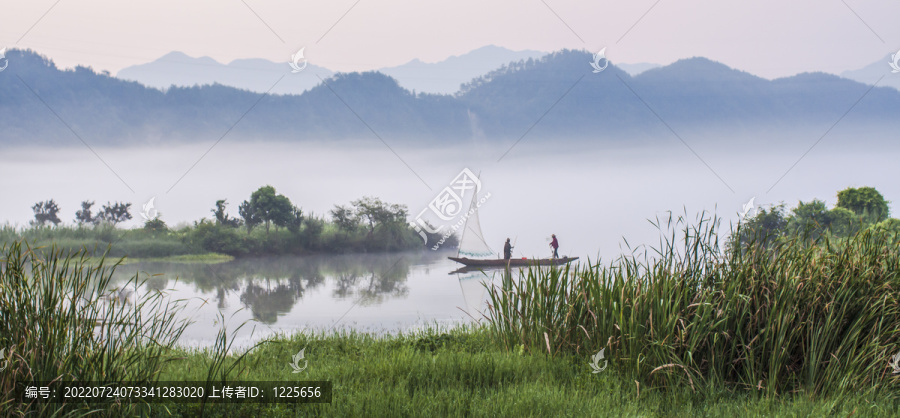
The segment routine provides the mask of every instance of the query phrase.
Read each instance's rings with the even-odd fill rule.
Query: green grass
[[[212,252],[187,242],[185,238],[186,231],[173,231],[159,232],[140,229],[120,229],[110,224],[102,224],[94,226],[71,226],[15,228],[8,225],[0,226],[0,245],[26,241],[34,248],[53,246],[63,254],[73,254],[85,252],[92,256],[98,257],[104,254],[111,257],[157,258],[184,255],[199,255]]]
[[[180,255],[164,257],[147,257],[143,258],[127,257],[123,258],[119,264],[124,265],[149,262],[159,262],[181,264],[218,264],[233,261],[235,257],[227,255],[212,253],[198,254]],[[91,264],[97,264],[106,260],[104,257],[90,257],[85,260]]]
[[[466,416],[487,417],[498,416],[531,417],[560,416],[792,416],[886,416],[900,413],[900,403],[893,399],[867,395],[811,399],[802,395],[767,396],[756,391],[712,391],[701,394],[684,387],[674,390],[643,384],[639,386],[624,373],[612,366],[598,374],[591,374],[587,356],[551,356],[541,352],[519,353],[499,347],[487,328],[443,330],[432,329],[416,333],[377,338],[367,334],[337,333],[293,336],[274,340],[255,349],[243,359],[242,372],[233,374],[232,379],[268,381],[329,380],[334,384],[332,404],[282,405],[278,406],[243,404],[219,405],[205,409],[208,416],[335,416],[410,416],[421,417]],[[166,364],[161,374],[161,380],[206,380],[212,361],[208,352],[194,350],[181,353],[184,358]],[[157,405],[153,412],[158,416],[196,416],[200,411],[200,405],[169,405]],[[288,363],[292,355],[304,346],[309,366],[302,374],[292,374]]]

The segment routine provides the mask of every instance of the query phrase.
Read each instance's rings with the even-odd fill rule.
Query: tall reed
[[[642,256],[626,255],[607,266],[584,264],[564,268],[528,269],[519,278],[491,288],[488,319],[495,338],[511,350],[520,346],[532,351],[588,356],[604,348],[612,370],[651,387],[668,388],[677,385],[700,389],[753,390],[767,395],[799,391],[812,395],[884,390],[896,395],[893,385],[900,382],[889,365],[890,357],[900,349],[900,253],[894,238],[870,229],[844,240],[821,239],[816,241],[781,239],[774,243],[758,236],[739,251],[723,251],[718,238],[719,221],[703,214],[690,226],[682,216],[654,224],[663,231],[660,247]]]
[[[161,292],[151,290],[135,296],[133,302],[119,300],[129,292],[110,292],[110,281],[118,264],[107,265],[105,259],[93,264],[89,263],[87,253],[65,254],[55,248],[39,250],[18,242],[0,247],[0,349],[5,349],[7,368],[0,374],[1,408],[6,415],[36,412],[40,415],[71,413],[81,405],[39,404],[16,403],[13,398],[15,381],[44,382],[57,380],[111,383],[130,381],[138,384],[155,382],[169,352],[187,325],[188,321],[175,318],[183,303],[179,300],[172,300]],[[138,290],[145,280],[136,275],[121,287]]]

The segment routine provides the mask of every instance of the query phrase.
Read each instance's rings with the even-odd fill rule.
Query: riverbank
[[[409,225],[394,224],[376,227],[370,230],[362,228],[344,229],[316,218],[310,218],[298,229],[272,228],[269,232],[262,228],[249,230],[202,220],[194,224],[171,229],[163,225],[156,229],[143,228],[125,229],[109,224],[70,226],[51,226],[20,228],[0,224],[0,246],[20,242],[28,242],[33,248],[54,246],[67,255],[83,251],[92,257],[106,256],[112,258],[126,257],[130,260],[157,261],[197,261],[222,260],[221,255],[236,258],[290,255],[389,253],[425,249],[425,242]],[[446,249],[457,244],[455,240]]]
[[[146,257],[142,258],[132,257],[124,257],[119,264],[123,265],[129,265],[141,263],[161,263],[184,264],[219,264],[234,261],[235,257],[229,255],[213,253],[205,253],[203,254],[197,254],[177,255],[162,257]],[[85,260],[91,264],[98,264],[102,262],[108,263],[112,259],[105,259],[101,257],[92,257]]]

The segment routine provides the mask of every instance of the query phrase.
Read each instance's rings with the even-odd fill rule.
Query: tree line
[[[837,204],[829,209],[824,201],[817,199],[808,202],[798,201],[798,205],[788,212],[783,202],[768,208],[760,208],[754,215],[743,220],[738,232],[732,236],[730,245],[745,247],[752,242],[770,246],[782,238],[802,238],[808,240],[817,240],[824,237],[835,238],[844,238],[855,234],[867,228],[875,228],[887,231],[900,237],[900,219],[890,218],[889,203],[874,187],[861,187],[859,188],[848,188],[837,193]]]
[[[156,250],[146,249],[156,255],[165,247],[177,248],[180,253],[193,249],[239,256],[248,255],[293,254],[311,252],[361,252],[418,249],[432,244],[441,238],[433,233],[426,243],[408,223],[409,212],[405,205],[387,203],[378,198],[367,196],[352,201],[347,205],[335,205],[324,217],[306,213],[286,196],[278,193],[273,186],[267,185],[257,189],[237,206],[237,216],[229,215],[227,198],[217,200],[210,211],[212,215],[211,219],[204,218],[187,227],[172,231],[158,215],[146,220],[142,228],[135,230],[118,230],[127,237],[114,240],[120,245],[131,243],[137,248],[155,246]],[[131,210],[133,204],[125,202],[109,202],[94,213],[94,201],[84,201],[74,216],[78,234],[65,236],[73,240],[87,240],[93,237],[100,241],[110,241],[109,228],[93,228],[100,226],[116,227],[119,223],[132,219]],[[62,234],[60,207],[51,199],[33,205],[34,219],[30,223],[35,232],[42,231],[44,237]],[[97,231],[96,238],[89,234],[93,230]]]
[[[97,225],[104,221],[114,225],[132,219],[130,212],[131,203],[124,203],[120,202],[104,204],[95,216],[92,212],[92,208],[95,203],[94,201],[83,201],[81,204],[81,210],[76,211],[74,222],[79,225]],[[48,223],[57,226],[62,222],[59,216],[60,209],[54,199],[35,203],[32,207],[34,214],[34,218],[29,225],[39,227],[46,226]]]

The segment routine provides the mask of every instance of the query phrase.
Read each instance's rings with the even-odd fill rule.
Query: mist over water
[[[667,211],[693,219],[702,211],[714,212],[724,219],[725,230],[751,196],[759,206],[784,202],[791,208],[799,200],[822,199],[833,206],[836,192],[848,187],[873,186],[891,202],[900,199],[898,176],[900,149],[888,142],[890,135],[860,137],[858,132],[836,130],[812,149],[791,171],[784,175],[822,134],[803,132],[776,138],[683,138],[700,157],[671,134],[651,144],[629,145],[627,141],[603,141],[617,145],[577,144],[528,138],[494,144],[464,140],[435,150],[396,146],[389,148],[376,139],[325,143],[243,142],[227,137],[201,159],[212,143],[151,148],[98,148],[94,149],[111,170],[85,147],[5,149],[0,155],[0,220],[23,226],[32,218],[31,204],[52,198],[61,206],[61,219],[71,224],[82,200],[96,200],[96,208],[108,201],[131,201],[133,220],[120,226],[141,227],[140,206],[155,196],[155,207],[170,227],[212,217],[211,210],[217,199],[228,199],[228,213],[237,217],[237,206],[260,186],[270,184],[309,214],[324,215],[336,204],[346,204],[364,195],[407,206],[412,219],[465,167],[482,176],[483,190],[492,195],[479,212],[485,239],[498,252],[507,236],[515,241],[514,257],[548,256],[550,234],[556,233],[561,243],[560,254],[609,260],[625,252],[622,237],[632,246],[658,243],[659,232],[646,220],[669,217]]]

